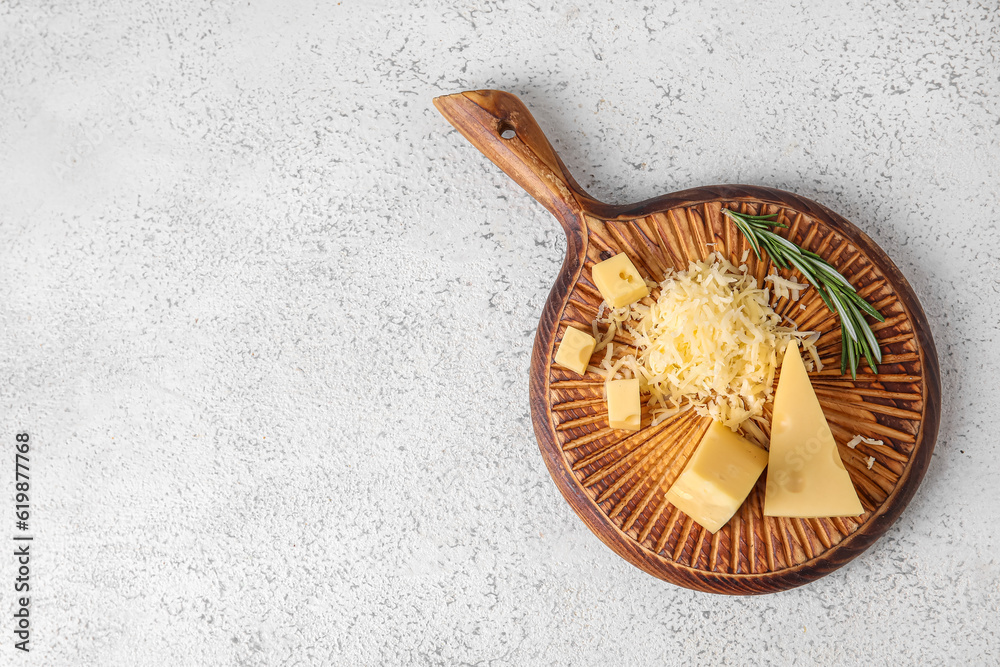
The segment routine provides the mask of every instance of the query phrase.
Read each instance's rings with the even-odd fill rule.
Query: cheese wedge
[[[667,500],[709,531],[715,533],[731,519],[749,494],[768,461],[768,453],[740,436],[719,422],[714,420],[681,474],[666,494]]]
[[[863,509],[850,477],[843,464],[837,446],[805,369],[796,342],[787,345],[783,359],[774,404],[764,507],[764,516],[813,518],[822,517],[855,516],[862,514]]]

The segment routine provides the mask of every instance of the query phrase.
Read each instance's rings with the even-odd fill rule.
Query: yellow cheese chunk
[[[592,272],[594,282],[604,299],[611,307],[616,308],[628,305],[648,295],[650,290],[625,252],[617,255],[594,266]]]
[[[624,379],[611,381],[606,384],[608,414],[610,427],[616,429],[636,431],[640,429],[641,410],[638,379]]]
[[[596,343],[595,338],[591,335],[569,326],[565,332],[555,355],[555,363],[584,376]]]
[[[768,453],[740,436],[719,422],[713,421],[689,462],[666,495],[667,500],[709,531],[715,533],[731,519],[749,494],[768,462]]]
[[[765,495],[764,515],[807,518],[853,516],[862,515],[863,509],[850,477],[842,462],[837,446],[806,372],[797,346],[792,342],[785,351],[775,398],[771,428],[770,455]]]

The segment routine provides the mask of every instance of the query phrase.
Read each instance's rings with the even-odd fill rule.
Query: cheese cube
[[[606,302],[613,308],[626,306],[644,297],[649,295],[649,289],[631,261],[625,253],[621,253],[597,264],[593,267],[592,274],[594,282]]]
[[[768,452],[749,442],[719,422],[713,422],[681,474],[666,494],[667,500],[713,534],[731,519],[749,494],[768,462]]]
[[[640,429],[641,410],[638,379],[611,380],[606,385],[609,426],[614,429],[636,431]]]
[[[595,337],[570,326],[565,332],[555,355],[555,363],[559,365],[582,375],[585,373],[596,343]]]

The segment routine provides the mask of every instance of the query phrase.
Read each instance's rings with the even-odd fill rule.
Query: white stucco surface
[[[0,4],[0,467],[0,553],[0,665],[497,665],[873,665],[1000,664],[1000,467],[997,442],[1000,276],[1000,13],[995,2],[721,2],[375,1],[60,2],[41,0]],[[544,467],[530,425],[526,383],[533,330],[566,247],[557,222],[448,126],[430,104],[433,96],[475,88],[501,88],[520,94],[582,185],[603,200],[624,203],[703,184],[749,183],[786,189],[817,200],[857,223],[895,260],[924,304],[940,356],[944,397],[940,437],[928,474],[909,508],[878,544],[847,567],[805,588],[758,598],[717,597],[672,587],[633,568],[600,543],[564,503]],[[31,433],[32,652],[13,649],[13,435],[22,429]]]

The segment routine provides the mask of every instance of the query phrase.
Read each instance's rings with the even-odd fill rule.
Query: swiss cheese
[[[813,518],[861,515],[864,511],[849,475],[842,462],[837,446],[806,372],[797,345],[793,342],[788,345],[784,355],[774,402],[764,508],[764,516]]]
[[[626,379],[622,380],[616,380],[606,383],[608,415],[609,419],[609,426],[614,429],[637,431],[640,427],[641,411],[639,384],[639,379]]]
[[[713,422],[681,474],[666,494],[667,500],[709,531],[715,533],[731,519],[749,494],[768,461],[768,452],[752,444],[717,421]]]
[[[554,360],[556,364],[582,375],[586,373],[587,367],[596,344],[595,338],[589,334],[569,326],[565,332],[557,350]]]
[[[621,253],[595,265],[592,270],[593,280],[604,299],[612,308],[616,308],[626,306],[646,296],[650,293],[645,281],[636,269],[633,263],[625,253]]]

